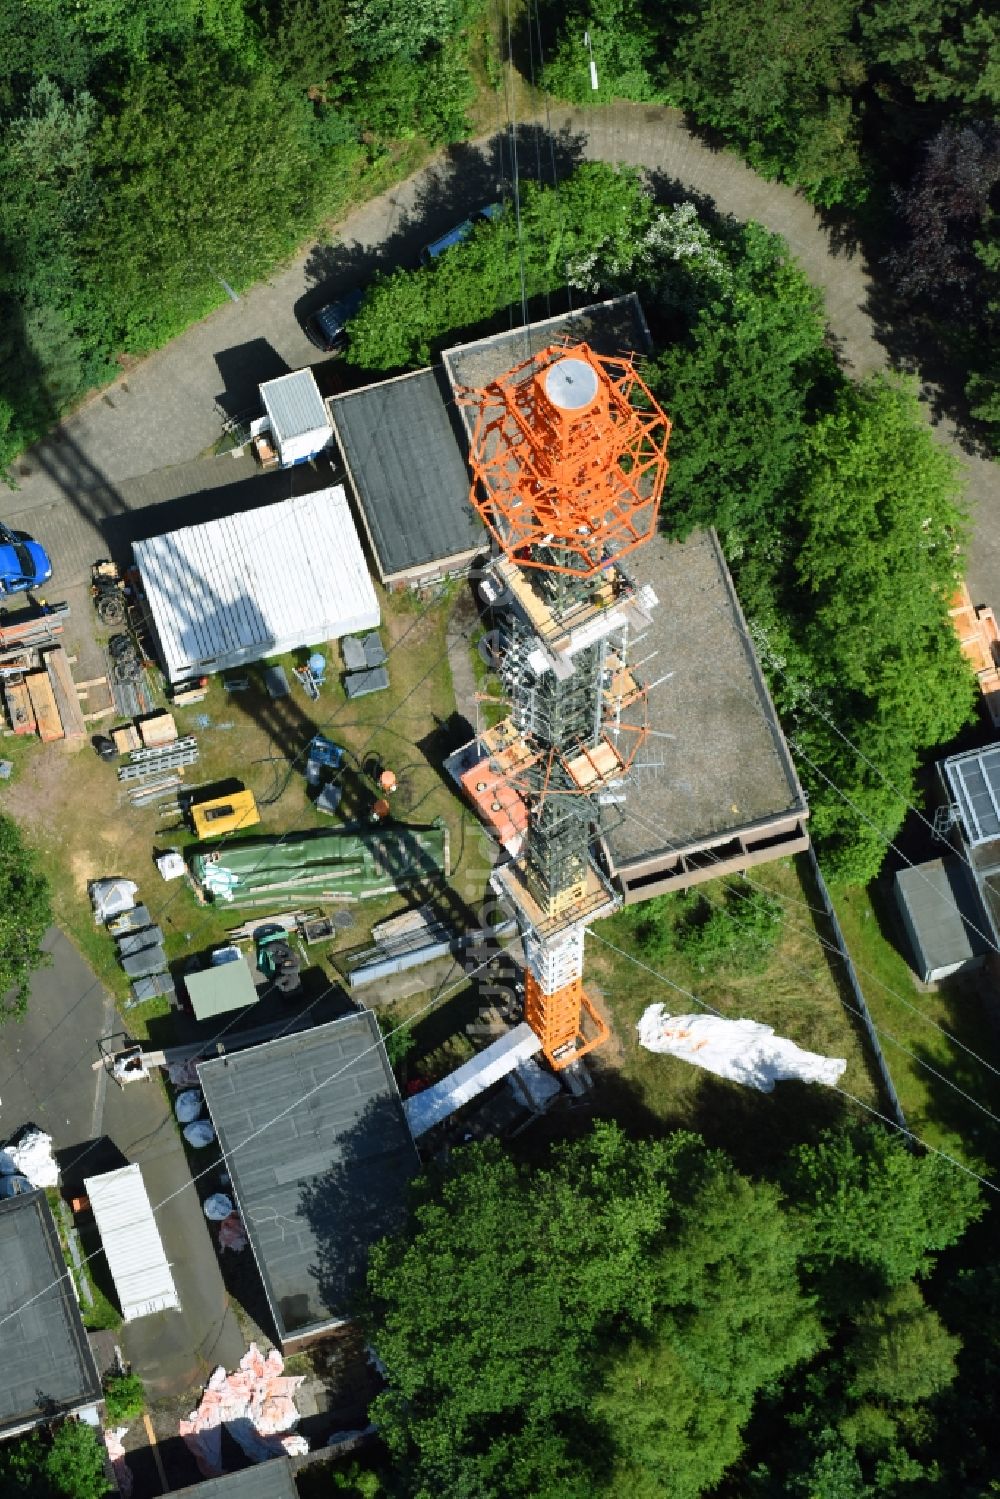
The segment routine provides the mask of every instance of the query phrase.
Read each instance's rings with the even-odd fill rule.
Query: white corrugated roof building
[[[170,682],[235,667],[379,626],[381,613],[343,486],[337,486],[135,543],[133,549]]]
[[[84,1184],[101,1238],[104,1252],[126,1322],[167,1309],[178,1309],[180,1304],[138,1163],[123,1168],[86,1179]]]

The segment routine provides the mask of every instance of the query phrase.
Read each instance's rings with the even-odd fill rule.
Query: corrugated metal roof
[[[260,385],[261,398],[271,423],[272,432],[279,441],[286,442],[290,439],[329,427],[328,417],[314,377],[311,370],[305,368]]]
[[[407,1186],[419,1163],[374,1014],[364,1011],[198,1065],[200,1081],[281,1340],[339,1322],[349,1313],[351,1293],[363,1283],[369,1246],[402,1224]]]
[[[85,1180],[85,1187],[100,1235],[105,1256],[115,1285],[123,1315],[126,1321],[167,1309],[180,1307],[177,1293],[138,1163]]]
[[[78,1410],[101,1399],[101,1384],[44,1192],[39,1191],[0,1201],[0,1320],[3,1326],[0,1366],[0,1437],[58,1414]]]
[[[487,543],[487,535],[469,500],[470,478],[450,414],[454,401],[441,372],[429,369],[332,398],[329,404],[336,434],[353,482],[382,580],[468,554]]]
[[[169,679],[173,680],[219,670],[378,626],[381,614],[343,487],[339,485],[133,543]]]

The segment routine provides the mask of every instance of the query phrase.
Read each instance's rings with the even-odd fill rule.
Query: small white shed
[[[289,467],[308,461],[328,446],[333,438],[332,425],[312,371],[304,368],[260,385],[260,392],[269,429],[281,467]],[[255,435],[264,428],[261,422],[255,422],[251,429]]]
[[[135,543],[133,549],[170,682],[239,667],[269,657],[378,627],[380,609],[343,486],[337,486]]]
[[[128,1322],[166,1309],[179,1309],[180,1303],[138,1163],[117,1170],[86,1179],[84,1184],[95,1219],[110,1272],[113,1278],[124,1320]]]

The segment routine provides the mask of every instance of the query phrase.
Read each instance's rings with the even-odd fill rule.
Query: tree
[[[934,1396],[954,1381],[960,1340],[948,1332],[937,1313],[926,1304],[917,1285],[910,1281],[891,1291],[883,1300],[862,1307],[845,1351],[850,1393],[856,1396],[874,1396],[894,1404],[912,1404]]]
[[[594,256],[621,268],[630,265],[656,212],[636,173],[586,162],[559,185],[558,192],[529,181],[522,185],[520,256],[515,238],[514,215],[509,209],[496,220],[479,224],[471,236],[427,267],[397,271],[376,281],[351,325],[351,361],[370,371],[416,367],[427,362],[433,351],[456,333],[489,323],[498,313],[521,302],[521,255],[527,297],[534,298],[566,285],[567,271]]]
[[[49,1432],[36,1430],[25,1436],[0,1444],[0,1489],[5,1499],[102,1499],[108,1492],[104,1446],[94,1429],[81,1421],[66,1420]]]
[[[30,974],[48,959],[42,947],[42,940],[53,919],[48,882],[36,867],[33,857],[24,843],[17,824],[10,818],[0,813],[0,1022],[24,1013],[27,1005]]]
[[[419,1189],[411,1236],[383,1243],[371,1253],[366,1330],[388,1370],[388,1386],[372,1411],[407,1493],[417,1496],[530,1494],[560,1499],[592,1491],[692,1497],[714,1483],[741,1449],[740,1433],[758,1389],[813,1351],[822,1335],[796,1276],[796,1244],[773,1187],[750,1183],[694,1136],[636,1144],[607,1124],[583,1141],[559,1147],[542,1167],[517,1166],[493,1144],[458,1152],[448,1175]]]
[[[831,411],[805,433],[803,466],[783,536],[768,556],[755,554],[738,574],[744,602],[754,617],[765,665],[772,667],[772,687],[811,799],[811,827],[830,875],[860,883],[874,877],[915,793],[914,778],[921,752],[952,739],[973,714],[974,685],[946,613],[959,573],[964,519],[955,502],[955,460],[933,440],[910,389],[876,379],[862,386],[842,385]]]
[[[853,37],[856,6],[848,0],[773,0],[749,8],[736,0],[708,0],[681,31],[672,50],[664,54],[661,66],[671,92],[701,123],[720,130],[745,148],[750,163],[769,173],[787,175],[799,181],[813,200],[824,205],[859,199],[864,191],[852,94],[864,78],[864,68]]]
[[[931,1254],[953,1244],[984,1209],[976,1183],[938,1155],[916,1155],[878,1125],[826,1132],[815,1145],[800,1145],[792,1151],[784,1181],[789,1201],[801,1224],[804,1263],[819,1287],[821,1307],[835,1316],[858,1305],[866,1285],[879,1290],[900,1287],[917,1275],[926,1275],[932,1266]]]
[[[820,301],[780,239],[752,222],[717,244],[726,269],[701,275],[685,332],[667,340],[654,365],[653,384],[674,424],[670,448],[671,471],[664,507],[665,524],[672,534],[684,535],[694,526],[714,525],[721,531],[729,557],[739,557],[748,545],[769,551],[781,535],[789,482],[800,457],[812,388],[827,366]],[[678,261],[661,257],[650,273],[652,295],[673,304]]]

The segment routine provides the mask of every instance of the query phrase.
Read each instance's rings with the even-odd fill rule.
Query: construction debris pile
[[[276,1349],[264,1357],[255,1343],[251,1343],[236,1372],[229,1375],[221,1365],[213,1372],[198,1407],[179,1423],[179,1434],[192,1453],[199,1470],[206,1479],[222,1475],[222,1432],[223,1426],[251,1460],[257,1463],[279,1455],[296,1456],[309,1451],[305,1438],[293,1432],[300,1417],[293,1398],[304,1377],[284,1375],[284,1360]]]

